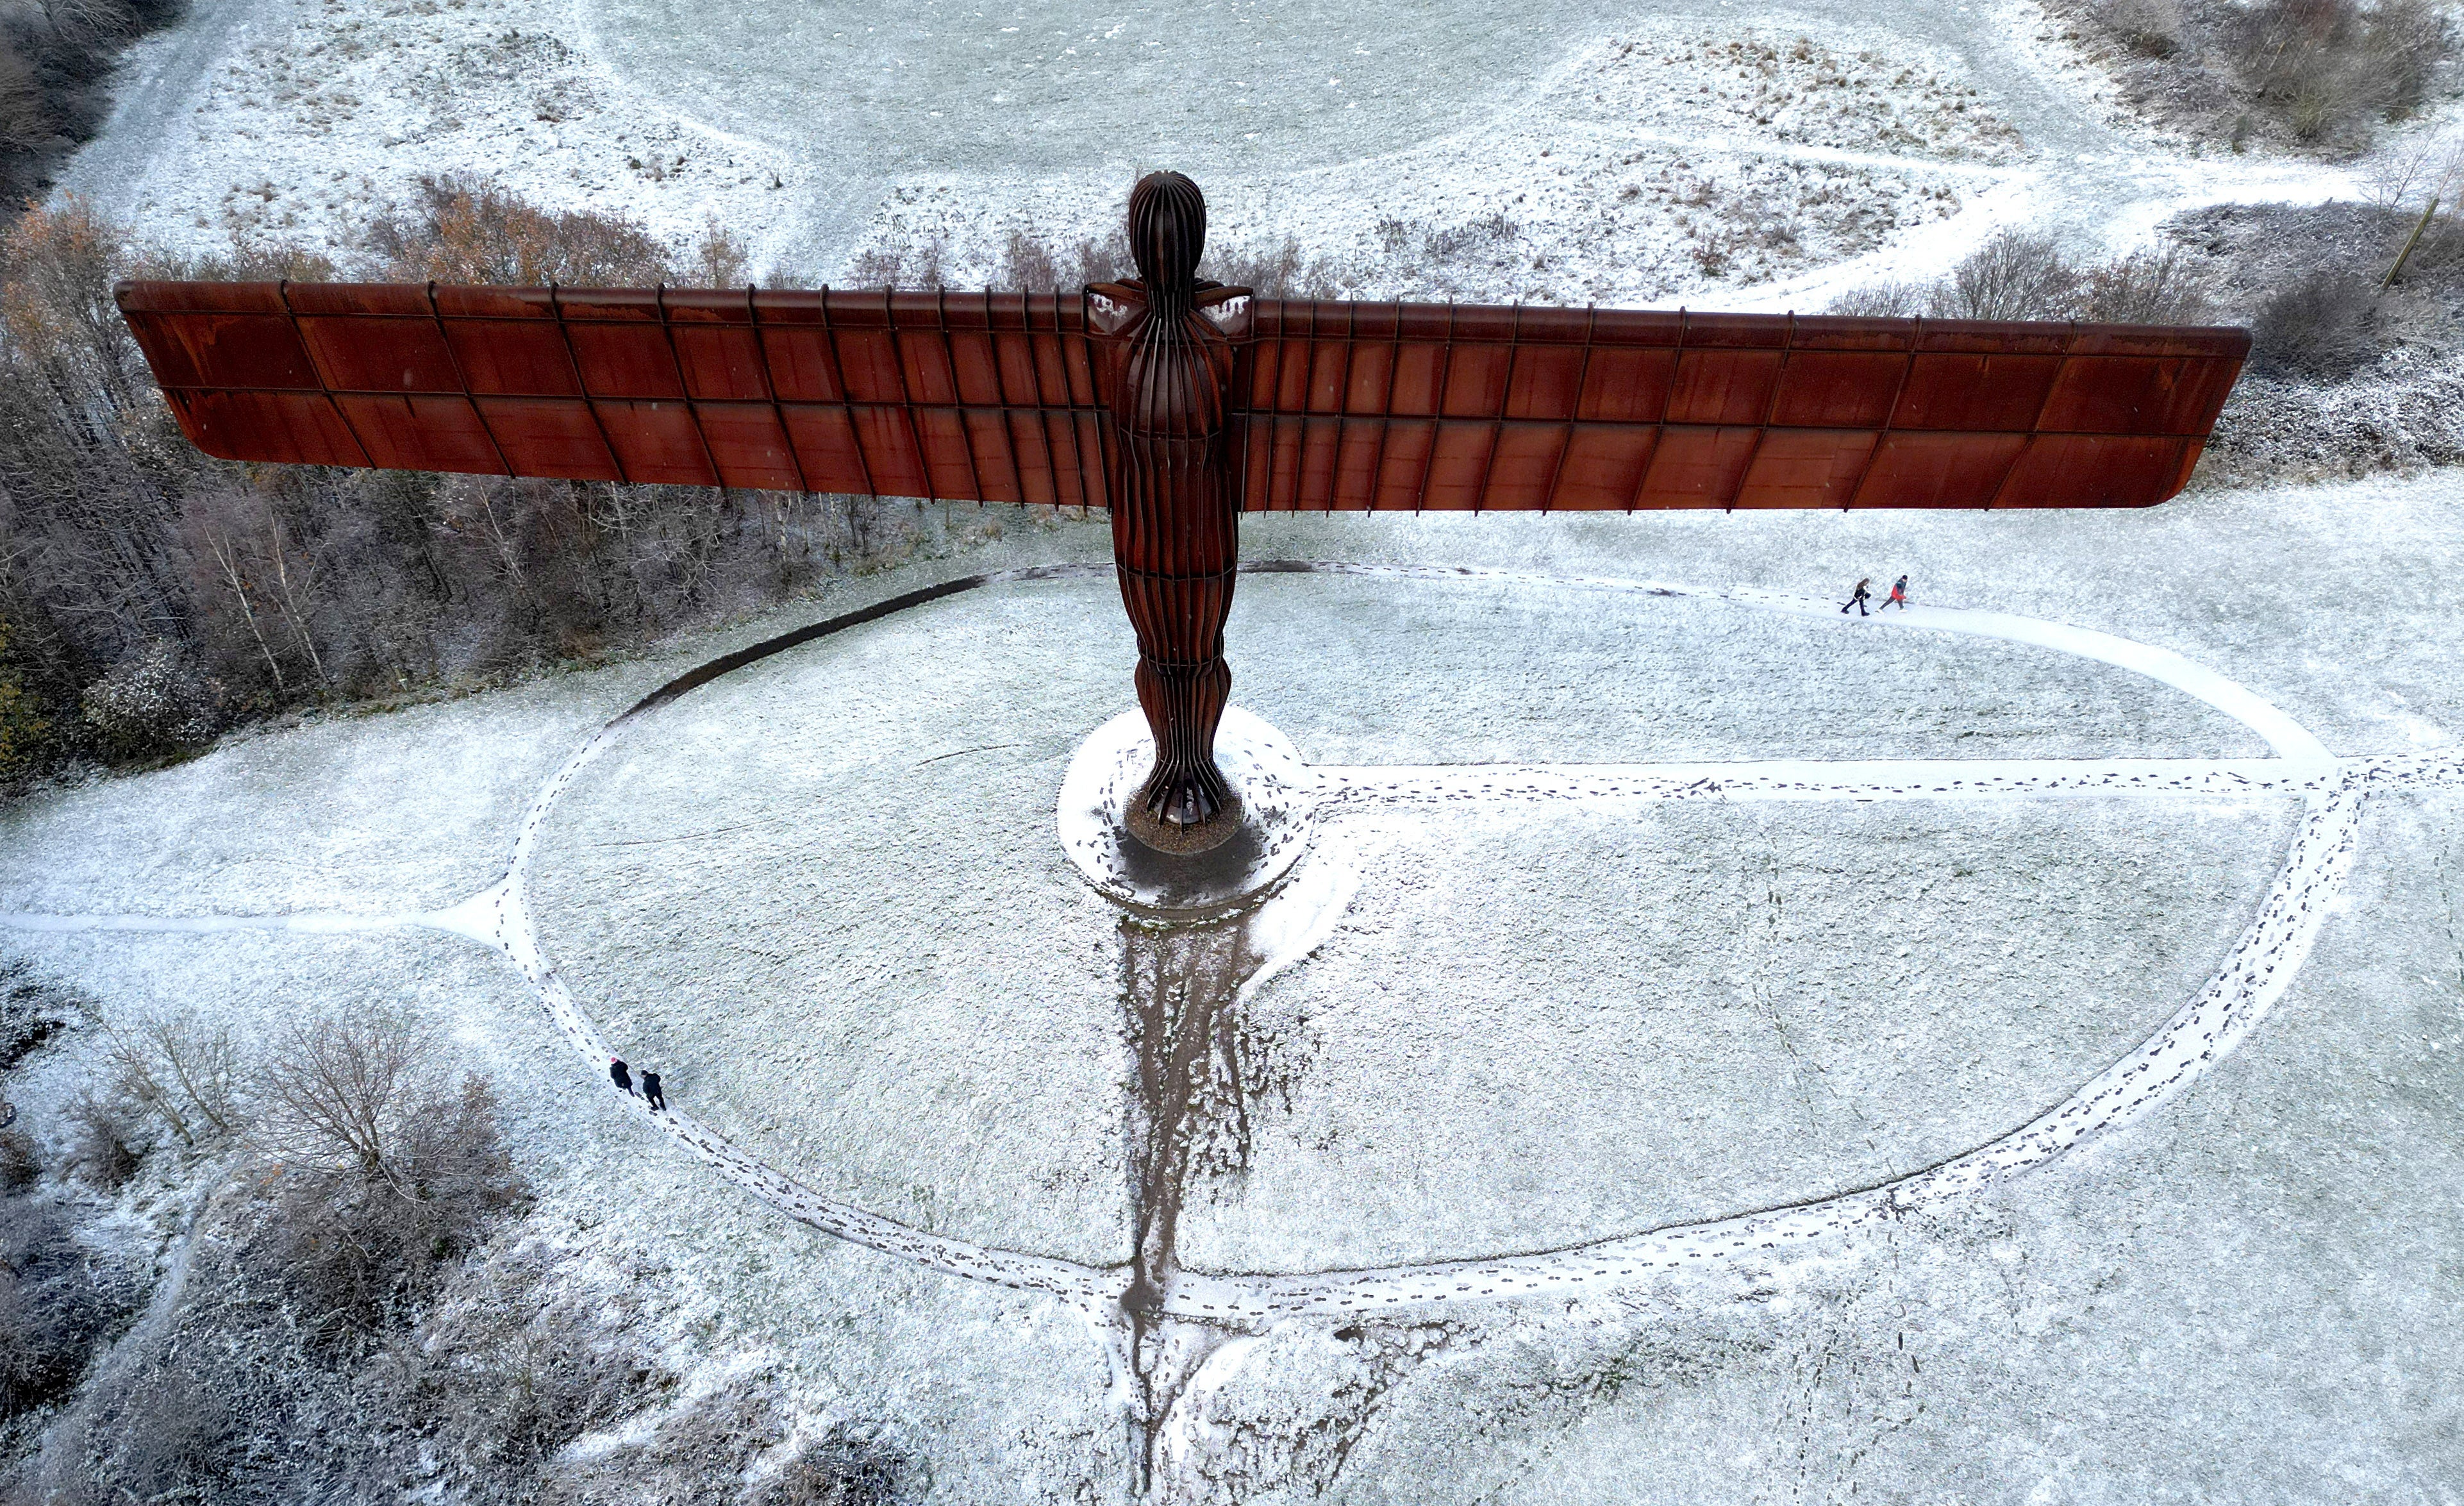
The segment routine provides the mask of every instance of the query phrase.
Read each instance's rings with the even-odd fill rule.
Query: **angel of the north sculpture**
[[[519,288],[319,283],[122,282],[117,299],[188,439],[223,459],[1109,508],[1120,591],[1137,638],[1136,694],[1155,739],[1155,764],[1130,813],[1135,830],[1167,848],[1202,849],[1232,808],[1213,743],[1232,678],[1223,655],[1242,510],[1504,511],[1778,508],[2125,507],[2162,502],[2183,487],[2250,347],[2246,330],[1274,299],[1199,278],[1206,210],[1192,180],[1158,171],[1133,189],[1128,225],[1137,277],[1067,293]]]

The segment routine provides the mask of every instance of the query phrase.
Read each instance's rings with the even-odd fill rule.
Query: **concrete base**
[[[1216,742],[1217,759],[1237,797],[1224,835],[1198,850],[1164,851],[1135,831],[1132,813],[1136,796],[1154,764],[1154,741],[1141,713],[1133,709],[1113,717],[1079,746],[1065,776],[1055,813],[1063,846],[1083,876],[1105,897],[1130,908],[1191,917],[1231,912],[1262,897],[1285,876],[1308,846],[1319,797],[1314,783],[1288,739],[1253,715],[1236,706],[1226,708]]]

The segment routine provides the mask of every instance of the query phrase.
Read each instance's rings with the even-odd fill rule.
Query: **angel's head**
[[[1206,219],[1203,196],[1192,179],[1174,171],[1155,171],[1145,175],[1134,187],[1129,206],[1128,231],[1132,254],[1139,275],[1153,295],[1166,295],[1192,287],[1205,238]]]

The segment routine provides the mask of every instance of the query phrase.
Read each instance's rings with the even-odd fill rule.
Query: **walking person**
[[[1844,615],[1852,606],[1860,616],[1870,615],[1865,605],[1870,599],[1870,578],[1861,578],[1856,585],[1850,600],[1841,607],[1841,611]]]
[[[1904,574],[1897,578],[1888,596],[1881,606],[1885,608],[1895,605],[1905,610],[1909,605],[1907,594],[1908,578]]]
[[[620,1058],[610,1056],[609,1076],[616,1086],[629,1096],[634,1095],[633,1084],[627,1064]]]
[[[640,1078],[642,1095],[652,1112],[664,1112],[666,1108],[660,1074],[656,1072],[645,1070]]]

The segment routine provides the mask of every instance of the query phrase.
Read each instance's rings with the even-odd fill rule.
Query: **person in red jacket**
[[[1904,610],[1909,605],[1907,594],[1908,577],[1903,574],[1896,580],[1887,598],[1881,605],[1885,608],[1896,604]]]

